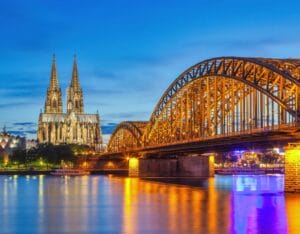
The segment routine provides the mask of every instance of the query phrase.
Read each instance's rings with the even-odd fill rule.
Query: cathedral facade
[[[39,117],[37,137],[39,143],[66,144],[73,144],[88,145],[99,149],[102,142],[102,136],[100,126],[100,118],[98,112],[95,114],[85,114],[84,112],[83,93],[79,81],[76,57],[74,59],[71,82],[67,90],[67,103],[66,112],[63,111],[62,93],[58,81],[56,66],[55,56],[53,56],[52,68],[50,78],[50,83],[47,91],[44,111],[40,113]]]

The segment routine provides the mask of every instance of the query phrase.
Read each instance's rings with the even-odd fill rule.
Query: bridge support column
[[[210,155],[208,159],[209,171],[209,177],[214,177],[214,176],[215,172],[214,174],[215,166],[214,168],[215,161],[215,157],[214,155]]]
[[[294,144],[290,143],[288,147],[286,147],[285,162],[285,181],[284,190],[287,192],[300,192],[300,144]]]
[[[139,159],[137,158],[129,158],[129,166],[128,175],[131,177],[138,177],[139,175]]]
[[[133,158],[129,159],[129,176],[132,177],[210,177],[214,176],[214,156],[212,155],[208,156],[186,156],[180,157],[176,159],[170,159],[166,158],[162,159],[161,158],[157,159],[141,159]]]
[[[177,175],[179,176],[204,177],[213,177],[214,175],[214,156],[212,155],[208,156],[206,155],[204,156],[190,156],[182,157],[178,159],[178,168]]]

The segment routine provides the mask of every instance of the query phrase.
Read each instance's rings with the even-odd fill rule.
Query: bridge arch
[[[152,114],[142,138],[145,147],[200,139],[261,129],[272,129],[289,124],[294,124],[298,122],[300,97],[299,93],[300,77],[300,60],[293,59],[242,58],[238,57],[221,57],[203,61],[191,67],[181,74],[168,88],[161,97]]]
[[[144,129],[147,123],[148,122],[142,121],[124,121],[117,125],[110,138],[107,147],[107,151],[110,152],[119,152],[128,151],[135,148],[140,147],[141,147],[141,141]]]

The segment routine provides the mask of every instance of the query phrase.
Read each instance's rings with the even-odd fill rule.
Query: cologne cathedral
[[[39,143],[65,144],[63,143],[72,144],[88,145],[99,149],[102,142],[102,137],[100,127],[100,119],[99,114],[84,114],[83,93],[79,81],[76,57],[74,57],[74,61],[71,82],[67,90],[67,109],[66,113],[63,112],[62,93],[58,81],[56,66],[55,55],[53,59],[49,86],[47,92],[45,104],[43,113],[40,113],[39,118],[37,138]]]

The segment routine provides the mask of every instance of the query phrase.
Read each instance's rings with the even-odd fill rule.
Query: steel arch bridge
[[[300,59],[279,59],[257,58],[225,57],[220,57],[203,61],[187,69],[169,86],[160,99],[149,120],[141,134],[134,134],[133,131],[128,131],[129,135],[122,138],[120,145],[125,145],[131,147],[118,148],[108,147],[108,152],[125,151],[129,149],[137,149],[144,150],[154,148],[161,148],[196,142],[203,142],[235,136],[243,136],[258,133],[275,132],[281,130],[297,130],[300,116],[300,97],[299,93],[300,79]],[[114,142],[120,129],[125,129],[122,122],[112,136],[109,145]]]
[[[146,126],[147,122],[141,121],[124,121],[126,122],[121,122],[115,129],[111,136],[109,141],[107,147],[108,152],[125,152],[130,150],[131,149],[141,147],[142,145],[141,139],[142,139],[143,132]]]

